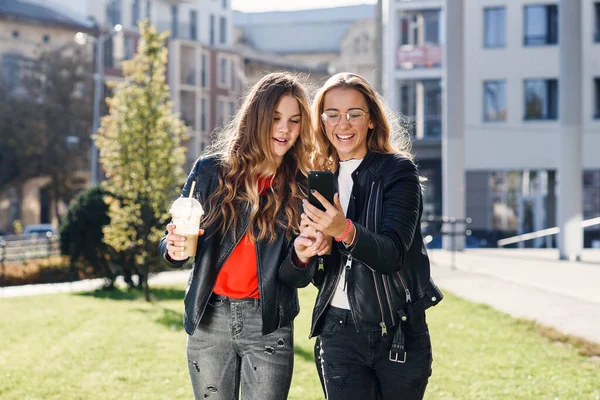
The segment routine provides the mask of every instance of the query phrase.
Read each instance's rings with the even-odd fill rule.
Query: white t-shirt
[[[362,161],[362,159],[353,159],[346,161],[341,161],[339,165],[338,186],[339,199],[345,215],[347,214],[348,207],[353,187],[353,182],[351,174],[355,171]],[[338,283],[330,305],[340,308],[349,310],[350,306],[348,300],[346,282],[346,270],[344,267]]]

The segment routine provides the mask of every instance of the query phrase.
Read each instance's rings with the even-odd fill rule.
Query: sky
[[[232,9],[247,12],[283,11],[284,10],[299,10],[319,8],[327,8],[351,5],[364,4],[375,4],[377,0],[292,0],[232,0],[231,5]]]

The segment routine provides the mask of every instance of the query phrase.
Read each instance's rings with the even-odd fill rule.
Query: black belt
[[[234,302],[251,302],[258,303],[260,302],[260,298],[246,298],[238,299],[220,295],[219,294],[213,293],[211,296],[209,301],[213,301]]]
[[[406,353],[404,344],[405,338],[403,330],[402,325],[408,321],[408,317],[404,310],[398,310],[397,313],[399,318],[399,322],[395,333],[393,337],[391,348],[389,354],[389,360],[394,362],[405,363],[406,361]]]

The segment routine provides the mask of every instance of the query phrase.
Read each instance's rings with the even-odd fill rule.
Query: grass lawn
[[[5,400],[44,399],[170,399],[191,399],[185,355],[186,335],[181,326],[183,286],[167,288],[154,288],[155,303],[147,304],[139,292],[67,294],[14,298],[0,298],[0,398]],[[447,293],[444,301],[429,312],[428,316],[434,348],[434,374],[430,380],[426,399],[582,399],[600,400],[600,361],[581,356],[572,346],[552,342],[538,334],[531,323],[517,321],[488,307],[466,302]],[[300,290],[302,301],[302,313],[296,321],[296,361],[290,399],[306,400],[323,398],[312,359],[312,340],[307,339],[314,289]]]

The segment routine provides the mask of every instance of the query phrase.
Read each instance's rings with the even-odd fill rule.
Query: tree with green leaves
[[[177,114],[173,113],[166,78],[167,51],[165,44],[167,34],[159,33],[145,22],[140,24],[141,39],[136,55],[130,60],[123,63],[124,80],[113,85],[113,97],[107,99],[109,114],[101,118],[101,126],[95,138],[99,151],[99,159],[107,179],[103,183],[105,190],[113,195],[106,198],[109,208],[110,224],[104,228],[104,241],[117,251],[135,254],[134,263],[142,274],[141,279],[145,290],[146,300],[150,301],[150,292],[148,284],[148,274],[156,260],[156,248],[168,219],[168,207],[175,197],[184,177],[182,168],[185,156],[185,147],[181,145],[184,138],[185,126]]]

